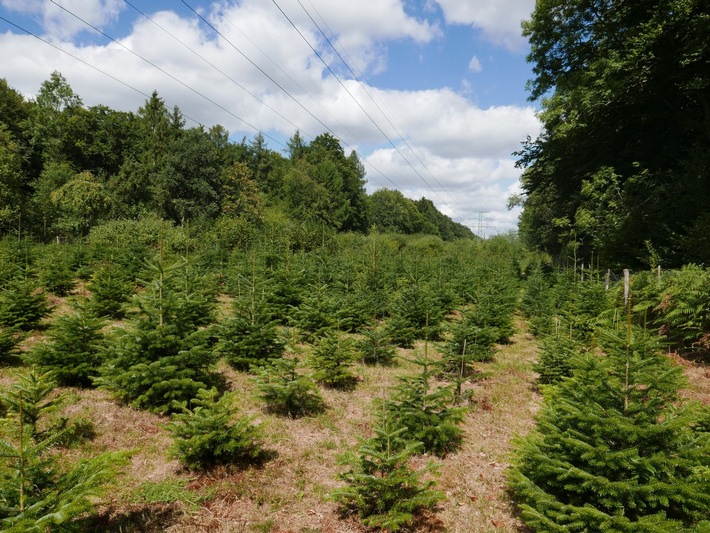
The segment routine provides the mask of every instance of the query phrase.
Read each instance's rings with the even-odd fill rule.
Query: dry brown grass
[[[166,531],[178,533],[208,532],[213,533],[265,531],[284,532],[361,533],[367,531],[355,518],[343,518],[327,495],[341,483],[335,477],[344,468],[337,462],[341,453],[356,446],[359,439],[371,436],[374,400],[384,397],[400,376],[417,370],[413,364],[404,360],[394,367],[356,366],[360,381],[353,392],[322,389],[328,408],[318,416],[294,420],[268,414],[255,394],[255,385],[250,376],[235,371],[223,363],[217,368],[230,389],[238,392],[240,414],[250,414],[264,427],[264,445],[274,457],[261,465],[241,470],[222,468],[202,473],[185,472],[165,452],[172,442],[164,427],[166,418],[117,404],[105,391],[67,389],[68,401],[63,414],[71,419],[88,418],[95,426],[96,438],[65,452],[68,461],[110,450],[132,450],[131,462],[98,510],[99,518],[91,521],[86,530],[101,531]],[[529,432],[541,398],[536,394],[531,366],[536,354],[535,342],[522,325],[510,344],[499,347],[494,361],[479,367],[491,377],[465,385],[473,392],[473,401],[464,424],[464,440],[461,449],[441,460],[436,487],[447,495],[437,512],[421,523],[416,531],[483,532],[511,532],[524,530],[506,488],[505,474],[514,436]],[[705,367],[686,366],[691,385],[687,394],[708,404],[710,389]],[[166,501],[144,502],[137,496],[147,486],[166,487]],[[0,369],[0,387],[12,381],[10,369]],[[167,489],[177,485],[183,491],[177,494]],[[431,459],[426,457],[415,460],[415,464]]]

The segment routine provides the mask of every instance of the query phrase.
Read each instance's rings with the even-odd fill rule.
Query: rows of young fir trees
[[[303,236],[301,227],[282,221],[265,221],[258,238],[246,240],[233,247],[199,233],[213,231],[149,217],[136,220],[116,220],[95,225],[80,241],[45,244],[10,234],[0,241],[0,362],[17,368],[16,386],[1,399],[4,416],[1,439],[3,447],[0,524],[9,531],[25,531],[68,522],[86,510],[125,459],[123,455],[102,456],[69,469],[51,452],[91,438],[92,424],[86,420],[70,421],[50,414],[62,405],[52,392],[58,387],[101,388],[122,404],[158,413],[172,420],[167,428],[175,440],[170,452],[186,469],[203,470],[220,464],[241,467],[270,460],[268,439],[251,417],[240,412],[240,391],[230,391],[218,367],[219,360],[252,377],[265,412],[295,418],[313,415],[329,408],[321,389],[354,390],[359,384],[355,365],[397,365],[405,352],[418,372],[400,377],[400,384],[373,403],[374,435],[362,435],[362,443],[343,458],[342,488],[331,495],[345,515],[356,514],[367,524],[397,531],[443,500],[428,472],[411,470],[409,458],[417,453],[443,457],[461,446],[467,382],[475,378],[475,363],[492,359],[496,343],[506,342],[513,331],[513,315],[518,295],[518,246],[512,238],[447,242],[436,236],[320,232]],[[69,492],[65,479],[77,487]],[[42,340],[29,343],[29,334]]]
[[[533,433],[518,439],[509,478],[525,523],[536,531],[627,531],[631,532],[708,531],[710,520],[710,407],[683,399],[682,392],[687,385],[682,368],[667,356],[669,350],[705,353],[700,321],[703,311],[693,307],[699,295],[691,280],[704,270],[694,267],[666,273],[643,272],[630,277],[628,284],[611,284],[596,272],[554,271],[537,266],[528,277],[521,307],[541,345],[535,369],[544,400]]]
[[[0,88],[0,233],[28,235],[43,241],[84,237],[91,229],[107,221],[155,217],[177,223],[187,221],[196,226],[211,226],[215,237],[229,246],[258,232],[265,218],[285,217],[308,231],[366,232],[373,230],[410,234],[423,233],[438,235],[446,240],[473,236],[471,231],[440,213],[430,201],[424,198],[413,202],[398,191],[382,190],[368,196],[365,191],[365,168],[355,152],[347,155],[334,135],[324,133],[307,142],[297,130],[280,153],[268,147],[261,133],[249,141],[232,142],[223,126],[189,126],[177,106],[170,110],[156,92],[135,112],[117,111],[103,105],[86,107],[61,73],[53,72],[39,89],[35,98],[27,101],[2,78]]]

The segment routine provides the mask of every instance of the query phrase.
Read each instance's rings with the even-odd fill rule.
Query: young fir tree
[[[49,415],[59,408],[64,397],[60,395],[49,398],[58,385],[53,372],[41,372],[35,365],[28,370],[17,374],[17,381],[10,386],[6,391],[0,394],[0,405],[13,417],[18,417],[18,423],[22,423],[25,433],[32,436],[44,433],[37,427],[40,417]],[[45,431],[54,431],[51,427]]]
[[[118,265],[112,262],[107,262],[96,269],[88,286],[91,296],[88,306],[96,315],[108,317],[114,319],[120,319],[124,317],[127,304],[134,288],[134,283],[132,283],[127,272]]]
[[[325,407],[323,398],[311,377],[307,375],[302,375],[298,370],[299,362],[297,358],[281,358],[272,360],[268,363],[252,370],[254,374],[260,398],[265,401],[269,410],[276,413],[293,418],[298,418],[322,412]]]
[[[361,359],[364,364],[371,365],[379,365],[388,366],[393,364],[396,356],[396,349],[384,328],[373,326],[360,331],[363,337],[356,343],[356,348],[361,354]]]
[[[101,331],[105,324],[104,320],[97,317],[82,303],[77,303],[73,313],[60,316],[52,324],[47,333],[47,340],[43,343],[36,346],[30,353],[30,359],[44,369],[53,372],[60,385],[86,387],[91,386],[101,364],[101,356],[103,345],[103,335]]]
[[[264,302],[253,302],[249,303],[245,306],[237,303],[234,307],[233,316],[226,318],[217,328],[218,339],[215,349],[217,355],[223,357],[234,368],[241,371],[247,371],[253,366],[257,366],[273,358],[279,358],[284,352],[284,343],[280,338],[277,328],[278,323],[272,316]]]
[[[76,279],[76,273],[72,268],[70,255],[65,250],[58,246],[45,246],[43,249],[43,254],[42,258],[38,260],[36,264],[40,283],[44,289],[58,296],[66,296],[72,290],[75,285]]]
[[[180,262],[166,269],[162,259],[148,266],[154,273],[154,279],[147,284],[146,292],[133,297],[138,311],[126,330],[118,331],[113,339],[108,339],[106,351],[97,384],[112,391],[117,397],[136,407],[164,413],[176,409],[180,402],[187,402],[196,396],[199,389],[207,387],[212,380],[210,370],[216,360],[209,343],[209,331],[201,327],[211,320],[214,299],[211,293],[206,294],[194,289],[187,275],[188,263]]]
[[[174,439],[174,443],[170,450],[170,454],[186,467],[194,470],[205,469],[215,465],[224,465],[255,462],[264,457],[264,453],[260,441],[262,434],[260,427],[252,424],[252,418],[244,416],[234,420],[234,393],[226,393],[220,396],[216,388],[200,390],[195,398],[190,403],[190,409],[183,405],[181,413],[175,413],[168,428]]]
[[[481,326],[475,317],[475,310],[465,310],[461,319],[450,324],[448,338],[444,346],[444,354],[440,363],[441,371],[446,375],[468,376],[474,373],[474,362],[488,362],[492,360],[494,355],[494,347],[499,335],[498,329],[490,326]]]
[[[432,366],[425,357],[418,357],[414,362],[420,366],[422,370],[418,375],[399,377],[400,384],[395,387],[393,396],[384,402],[384,408],[391,419],[392,428],[403,429],[402,438],[408,441],[421,443],[423,451],[442,457],[458,448],[462,440],[462,431],[460,426],[464,417],[465,409],[452,406],[455,394],[453,386],[438,386],[432,389]]]
[[[511,484],[519,500],[524,522],[536,530],[556,532],[611,531],[645,532],[708,531],[710,511],[710,435],[692,429],[698,418],[695,408],[678,406],[679,392],[684,383],[682,369],[673,365],[659,351],[658,342],[641,329],[628,327],[628,332],[607,333],[602,344],[607,356],[589,354],[579,357],[572,376],[550,389],[538,417],[538,429],[519,442],[514,466],[510,473]]]
[[[341,463],[348,466],[349,470],[338,475],[338,478],[346,482],[347,486],[332,493],[332,498],[341,505],[341,509],[344,514],[357,513],[365,526],[377,527],[387,531],[398,531],[413,524],[419,515],[434,508],[444,497],[443,493],[432,490],[434,480],[423,481],[423,476],[436,470],[432,462],[419,471],[410,468],[408,462],[411,456],[421,451],[422,443],[409,441],[402,436],[406,429],[402,427],[396,429],[385,411],[379,426],[374,428],[375,436],[361,443],[356,454],[350,453],[344,455]]]
[[[565,378],[570,377],[573,371],[573,363],[575,355],[579,353],[583,350],[583,345],[571,336],[559,333],[545,336],[542,341],[540,350],[538,360],[533,366],[533,370],[539,374],[537,381],[540,384],[556,384]]]
[[[14,386],[2,399],[10,405],[9,416],[0,420],[0,530],[9,533],[39,532],[53,530],[67,526],[73,519],[90,511],[105,488],[116,477],[116,470],[126,463],[126,455],[119,453],[106,453],[88,460],[83,460],[69,468],[62,466],[60,457],[50,451],[61,439],[64,432],[51,429],[41,432],[37,430],[38,419],[56,406],[57,399],[45,400],[54,385],[45,375],[31,373]]]
[[[335,333],[325,333],[314,345],[309,360],[309,364],[314,370],[313,378],[319,383],[327,387],[344,390],[350,390],[354,388],[357,382],[357,378],[350,369],[355,359],[355,353],[352,346],[352,342],[341,334]]]
[[[39,290],[39,286],[33,278],[26,275],[19,275],[10,279],[0,291],[0,326],[15,328],[24,331],[35,329],[43,318],[49,314],[50,308],[44,293]]]
[[[16,357],[17,351],[17,347],[21,339],[21,334],[14,328],[0,326],[0,365],[9,363]]]
[[[387,332],[394,342],[399,346],[406,348],[412,347],[415,340],[427,338],[431,340],[439,340],[441,333],[441,325],[444,315],[444,311],[439,300],[434,295],[431,289],[422,280],[414,280],[398,291],[391,306],[391,315],[387,323]]]

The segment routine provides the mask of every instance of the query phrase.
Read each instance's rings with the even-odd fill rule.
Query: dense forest
[[[626,2],[541,0],[522,30],[532,46],[529,57],[535,77],[529,82],[531,100],[540,100],[543,131],[539,138],[527,140],[519,154],[519,165],[525,169],[522,178],[523,196],[517,199],[524,207],[519,229],[525,241],[558,257],[598,258],[608,266],[679,266],[687,262],[709,263],[708,235],[710,227],[710,76],[710,13],[706,2],[699,0],[669,0],[649,2]]]
[[[486,531],[702,533],[710,531],[710,276],[707,241],[709,185],[710,12],[700,0],[672,0],[646,3],[540,0],[523,29],[532,46],[531,98],[541,100],[543,133],[519,151],[523,190],[519,233],[481,239],[437,210],[432,200],[410,200],[394,189],[366,194],[364,165],[329,133],[306,142],[297,130],[287,143],[287,154],[270,150],[263,135],[234,143],[222,126],[186,127],[186,118],[154,93],[135,113],[85,106],[59,72],[53,72],[31,101],[0,80],[0,532],[147,532]]]
[[[218,125],[188,127],[179,108],[168,109],[156,91],[136,113],[116,111],[102,105],[86,108],[61,74],[55,71],[39,88],[36,98],[28,102],[4,80],[0,80],[0,232],[26,234],[41,240],[80,238],[105,221],[156,217],[176,224],[189,223],[196,227],[211,228],[214,236],[229,245],[256,235],[267,225],[299,228],[294,233],[312,234],[372,231],[436,235],[445,240],[474,237],[471,230],[440,213],[429,199],[410,200],[396,190],[380,190],[368,196],[365,191],[365,169],[356,152],[346,155],[337,138],[326,132],[307,143],[297,130],[289,140],[287,157],[268,148],[262,133],[250,141],[230,142],[227,130]]]

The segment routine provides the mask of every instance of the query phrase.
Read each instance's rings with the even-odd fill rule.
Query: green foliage
[[[422,469],[417,471],[410,468],[408,462],[411,456],[420,451],[422,444],[403,440],[404,428],[395,429],[385,414],[379,427],[374,428],[376,436],[361,443],[356,454],[350,453],[344,456],[341,462],[350,469],[337,477],[346,482],[347,486],[332,493],[332,498],[339,503],[344,514],[357,513],[366,526],[379,528],[389,531],[397,531],[412,525],[418,516],[428,510],[432,510],[444,497],[443,493],[432,490],[433,480],[423,481],[423,476],[435,471],[435,466],[430,462]]]
[[[566,378],[571,377],[574,366],[574,357],[582,351],[582,346],[572,338],[563,334],[551,335],[543,337],[541,348],[539,352],[538,360],[532,369],[539,374],[537,381],[540,384],[556,384]]]
[[[658,309],[662,314],[659,318],[663,332],[674,345],[683,348],[703,352],[707,352],[710,347],[707,335],[710,330],[710,271],[699,266],[691,264],[666,275],[669,279],[665,281],[665,290],[661,293]]]
[[[449,335],[444,347],[444,353],[440,365],[441,370],[444,374],[467,376],[474,372],[473,362],[488,362],[492,360],[495,352],[494,347],[500,336],[500,332],[497,328],[486,325],[480,325],[481,320],[475,310],[465,310],[461,318],[451,323],[449,327]]]
[[[396,356],[396,350],[384,328],[378,326],[374,326],[363,330],[360,332],[363,336],[360,340],[356,341],[356,348],[361,354],[361,359],[363,363],[370,365],[379,365],[388,366],[393,364]]]
[[[43,318],[49,314],[50,308],[44,293],[40,291],[38,285],[32,277],[16,276],[8,281],[0,292],[0,326],[15,328],[24,331],[35,329]]]
[[[677,405],[679,389],[684,385],[682,370],[660,354],[657,340],[638,328],[629,327],[627,331],[609,331],[599,337],[606,356],[588,355],[580,357],[572,376],[550,389],[538,417],[537,431],[518,441],[515,465],[510,474],[511,483],[520,501],[523,519],[531,528],[548,531],[660,531],[704,530],[700,521],[707,519],[710,508],[710,440],[707,433],[695,432],[692,428],[698,419],[697,409]]]
[[[103,335],[100,330],[105,326],[105,322],[96,316],[81,303],[75,305],[73,313],[59,316],[51,325],[47,333],[47,340],[33,349],[29,358],[43,369],[53,372],[58,382],[62,385],[87,387],[92,385],[93,378],[97,377],[100,365],[103,346]]]
[[[42,255],[35,264],[40,284],[46,290],[58,296],[66,296],[74,288],[76,275],[70,263],[71,259],[66,250],[57,245],[44,247]]]
[[[128,461],[125,453],[106,453],[88,460],[82,460],[68,468],[60,468],[60,460],[56,454],[50,453],[52,447],[62,440],[64,433],[50,429],[40,433],[36,428],[39,418],[56,406],[57,399],[47,401],[47,396],[54,385],[47,376],[38,374],[32,371],[3,396],[3,402],[9,405],[11,416],[0,421],[0,528],[7,533],[41,532],[67,525],[75,518],[92,510],[98,497],[104,493],[106,485],[115,479],[116,471]]]
[[[269,410],[278,414],[294,418],[298,418],[322,412],[325,407],[324,401],[313,380],[310,376],[300,374],[298,366],[299,361],[295,358],[281,358],[273,360],[266,364],[251,370],[254,374],[260,398],[265,401]]]
[[[190,400],[190,409],[183,405],[182,412],[174,414],[168,428],[174,439],[170,454],[179,460],[181,464],[191,469],[203,469],[220,464],[248,463],[260,459],[264,453],[259,442],[262,434],[259,426],[254,426],[250,417],[242,417],[232,420],[235,413],[234,406],[235,393],[226,393],[220,396],[216,388],[198,390],[197,397]]]
[[[0,326],[0,364],[5,364],[11,361],[17,354],[17,346],[21,340],[21,336],[16,329]]]
[[[236,310],[237,314],[226,319],[218,326],[218,340],[215,350],[218,355],[223,357],[234,368],[243,371],[247,371],[253,366],[257,366],[269,359],[281,357],[284,349],[284,344],[276,327],[277,323],[263,305],[254,309],[246,310]]]
[[[52,434],[53,428],[42,430],[38,427],[38,422],[41,416],[50,414],[58,408],[63,400],[62,396],[49,397],[56,390],[57,382],[52,372],[42,372],[34,366],[27,371],[17,374],[17,381],[10,386],[8,390],[0,395],[0,404],[10,413],[18,418],[18,422],[22,423],[25,434],[30,436]]]
[[[209,344],[209,331],[202,327],[210,323],[214,306],[214,294],[203,289],[189,276],[188,263],[180,262],[167,269],[160,260],[149,265],[154,275],[145,292],[134,297],[138,311],[125,330],[117,330],[107,342],[107,347],[97,384],[112,391],[116,396],[134,406],[164,413],[175,409],[180,402],[186,402],[195,397],[199,389],[208,387],[212,380],[210,370],[216,359]]]
[[[122,319],[125,315],[126,305],[133,292],[134,286],[126,271],[111,260],[97,266],[88,287],[91,292],[91,297],[87,305],[96,315],[117,319]]]
[[[441,325],[444,315],[444,310],[434,291],[426,284],[418,280],[406,283],[394,296],[391,306],[391,316],[387,322],[387,333],[397,345],[405,348],[412,347],[415,340],[420,339],[438,340],[441,335]]]
[[[463,421],[465,412],[463,408],[451,406],[454,400],[454,388],[450,386],[431,387],[431,370],[425,360],[418,358],[415,362],[423,368],[418,375],[399,377],[400,383],[395,387],[392,397],[384,402],[384,407],[393,429],[403,429],[400,437],[410,442],[421,443],[423,452],[430,453],[442,457],[458,448],[462,440],[462,432],[460,425]]]
[[[518,164],[525,168],[522,178],[524,206],[520,227],[524,239],[563,260],[595,255],[612,266],[676,266],[706,255],[708,199],[710,195],[708,176],[708,93],[710,77],[703,65],[709,49],[706,40],[707,12],[698,0],[673,0],[609,5],[589,0],[579,0],[572,5],[564,0],[537,1],[535,9],[523,26],[523,35],[530,40],[530,60],[534,75],[529,84],[532,98],[541,101],[542,130],[538,138],[525,143]]]
[[[313,347],[309,360],[309,364],[314,370],[313,377],[315,381],[327,387],[344,390],[351,390],[356,386],[357,378],[352,372],[351,367],[356,357],[351,341],[341,334],[333,333],[326,333],[318,339]]]

